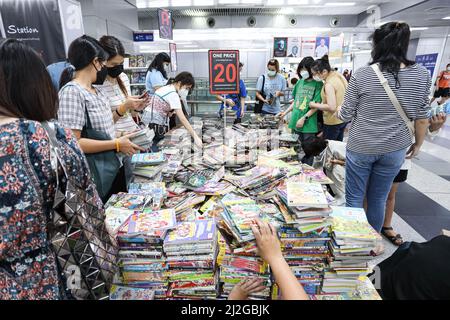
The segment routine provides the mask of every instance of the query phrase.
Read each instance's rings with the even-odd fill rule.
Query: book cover
[[[217,236],[216,231],[216,226],[214,220],[198,220],[200,221],[186,222],[182,223],[168,233],[164,241],[164,245],[167,246],[179,245],[187,243],[192,243],[208,241],[214,241]]]
[[[305,183],[292,181],[288,181],[287,186],[287,191],[288,205],[294,207],[305,207],[324,208],[328,207],[328,202],[321,184],[317,183]]]
[[[164,230],[171,229],[176,227],[176,215],[174,209],[167,209],[165,210],[154,211],[150,210],[145,210],[142,212],[137,212],[131,216],[128,222],[128,234],[144,234],[150,232],[150,233],[154,232],[158,230]]]
[[[155,292],[152,290],[145,288],[137,288],[114,285],[113,285],[110,292],[110,300],[142,300],[154,300]]]
[[[157,165],[162,163],[166,161],[166,157],[165,156],[162,152],[157,152],[159,153],[145,153],[137,154],[133,155],[132,160],[132,164],[145,166],[146,165],[150,166],[151,165]]]

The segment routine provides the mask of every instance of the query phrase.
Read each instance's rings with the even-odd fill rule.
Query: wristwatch
[[[305,121],[306,121],[310,118],[307,116],[304,117]]]

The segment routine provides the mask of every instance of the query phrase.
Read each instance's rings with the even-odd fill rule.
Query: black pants
[[[154,131],[155,137],[154,135],[152,147],[151,148],[152,152],[158,152],[159,150],[158,146],[157,146],[160,141],[164,139],[165,134],[168,130],[169,129],[165,126],[160,125],[156,124],[149,124],[149,128]]]
[[[125,170],[125,166],[122,166],[119,170],[113,183],[111,189],[106,197],[102,199],[103,203],[106,203],[112,195],[117,194],[123,192],[127,192],[126,174]]]

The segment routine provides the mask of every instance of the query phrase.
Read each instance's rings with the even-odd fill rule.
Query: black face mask
[[[117,66],[109,68],[107,68],[108,74],[109,76],[113,78],[117,78],[122,74],[124,70],[124,66],[122,65],[117,65]]]
[[[108,70],[104,65],[100,71],[97,71],[97,76],[96,81],[92,84],[97,85],[103,85],[105,81],[108,74]],[[95,65],[94,66],[95,68]]]

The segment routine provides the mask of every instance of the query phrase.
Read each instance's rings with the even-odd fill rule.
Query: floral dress
[[[0,300],[14,300],[18,299],[35,300],[59,299],[61,286],[59,280],[55,256],[48,245],[46,224],[52,207],[56,186],[56,174],[51,165],[50,156],[49,140],[46,132],[39,122],[20,119],[0,126]],[[59,125],[55,125],[56,134],[62,159],[65,163],[69,173],[80,186],[88,186],[90,180],[88,166],[75,138],[70,130],[62,129]]]

